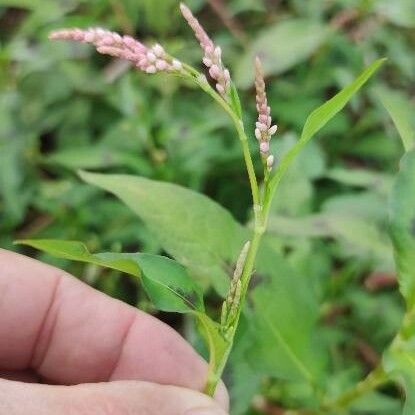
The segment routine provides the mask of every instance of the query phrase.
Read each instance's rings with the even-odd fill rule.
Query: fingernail
[[[225,412],[219,409],[214,408],[210,407],[201,407],[199,408],[193,408],[185,412],[184,415],[225,415]]]

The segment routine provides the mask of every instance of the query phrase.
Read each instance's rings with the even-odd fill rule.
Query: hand
[[[185,341],[171,328],[153,317],[100,293],[60,270],[12,252],[0,250],[0,379],[0,415],[7,415],[184,415],[225,415],[228,399],[225,387],[220,385],[215,401],[198,392],[203,389],[207,369],[207,365]]]

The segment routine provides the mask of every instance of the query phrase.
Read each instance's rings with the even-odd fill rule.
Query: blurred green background
[[[152,311],[138,287],[115,272],[53,259],[11,244],[20,238],[58,238],[84,241],[92,251],[131,251],[160,252],[161,248],[135,216],[116,199],[77,180],[76,169],[129,173],[177,183],[205,193],[229,209],[240,222],[250,222],[250,194],[240,147],[229,120],[208,97],[175,78],[162,75],[149,76],[130,69],[127,64],[99,55],[88,45],[47,41],[48,32],[56,28],[100,26],[132,35],[149,44],[157,41],[178,58],[197,66],[202,57],[197,42],[179,14],[178,0],[0,0],[0,247],[26,253],[59,265],[109,294]],[[403,148],[388,112],[415,115],[415,2],[411,0],[190,0],[186,1],[218,44],[222,45],[224,60],[240,90],[248,126],[255,123],[252,57],[261,55],[268,79],[268,95],[274,119],[280,127],[271,149],[277,158],[295,141],[309,112],[351,81],[367,64],[382,56],[389,60],[376,77],[341,114],[336,116],[300,156],[281,185],[270,222],[270,234],[293,267],[314,281],[320,301],[322,321],[330,327],[331,360],[343,377],[336,380],[339,388],[374,366],[399,324],[403,306],[397,292],[391,246],[386,230],[387,197]],[[234,413],[246,413],[253,394],[255,410],[266,413],[296,404],[287,399],[289,387],[241,366],[237,349],[228,378],[235,401]],[[191,323],[181,317],[160,315],[197,344]],[[377,409],[356,409],[357,413],[399,413],[396,399],[379,400]],[[259,173],[261,168],[254,138],[250,143]],[[251,387],[234,380],[248,376]],[[212,292],[211,303],[213,313],[218,301]],[[399,125],[404,131],[415,125]]]

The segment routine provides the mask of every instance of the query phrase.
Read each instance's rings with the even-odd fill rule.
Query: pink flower
[[[84,30],[76,28],[72,29],[64,29],[52,32],[48,37],[52,40],[71,40],[86,43],[90,43],[94,45],[99,53],[112,56],[132,62],[140,70],[147,73],[153,73],[165,71],[180,72],[182,69],[182,65],[178,60],[170,58],[166,53],[161,45],[156,44],[150,48],[128,35],[122,36],[118,33],[109,31],[101,28],[91,28]]]
[[[267,97],[265,89],[265,82],[260,58],[256,57],[255,62],[255,76],[256,98],[256,105],[258,113],[258,119],[256,123],[255,136],[259,142],[261,155],[266,162],[268,169],[271,169],[274,162],[274,156],[269,155],[269,142],[271,138],[277,131],[277,125],[272,125],[272,120],[270,115],[271,111],[270,107],[268,105]]]
[[[229,70],[224,67],[221,56],[222,52],[220,47],[216,46],[207,34],[199,22],[194,16],[189,8],[185,4],[181,3],[180,8],[183,16],[193,30],[197,39],[198,39],[201,47],[204,52],[203,62],[208,69],[209,67],[209,74],[214,81],[216,81],[216,89],[222,96],[226,98],[230,87],[230,82],[231,80]]]

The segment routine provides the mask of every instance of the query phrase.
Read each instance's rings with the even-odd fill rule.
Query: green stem
[[[257,254],[263,232],[262,226],[256,226],[252,240],[248,251],[244,268],[241,278],[242,286],[242,290],[239,308],[238,309],[238,313],[232,326],[227,334],[228,347],[226,352],[224,355],[220,364],[214,373],[209,373],[206,387],[205,388],[205,393],[212,397],[222,376],[223,371],[226,365],[228,358],[233,346],[234,339],[238,325],[244,302],[255,262],[256,254]]]
[[[248,140],[244,127],[243,121],[238,117],[227,101],[222,98],[209,84],[202,74],[201,74],[189,65],[184,65],[184,67],[190,74],[191,78],[198,86],[215,100],[226,112],[231,118],[237,131],[242,147],[244,159],[246,166],[250,184],[254,209],[255,213],[260,204],[259,189],[254,167],[249,149]]]
[[[374,390],[381,385],[388,381],[388,377],[381,366],[379,366],[371,372],[368,375],[365,379],[358,383],[351,389],[347,391],[334,400],[323,405],[323,409],[326,411],[332,411],[335,413],[336,410],[347,408],[351,403],[365,394]]]

